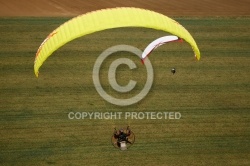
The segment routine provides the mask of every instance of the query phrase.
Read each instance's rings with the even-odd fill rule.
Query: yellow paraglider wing
[[[195,41],[188,31],[176,21],[164,15],[148,10],[136,8],[123,7],[121,8],[115,8],[100,10],[84,14],[76,17],[66,22],[60,26],[51,33],[48,36],[42,43],[37,51],[34,63],[34,71],[36,76],[38,77],[39,69],[47,58],[56,50],[63,45],[70,41],[79,37],[99,31],[107,29],[123,27],[142,27],[155,29],[165,31],[177,36],[183,39],[190,44],[195,54],[195,56],[199,61],[200,57],[200,52]]]

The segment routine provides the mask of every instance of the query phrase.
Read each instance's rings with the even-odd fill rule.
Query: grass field
[[[40,71],[39,79],[33,74],[33,64],[36,51],[41,43],[49,33],[70,18],[0,18],[0,25],[0,89],[1,93],[0,100],[0,165],[7,165],[250,165],[250,42],[250,17],[228,18],[213,17],[209,18],[189,18],[179,17],[175,19],[184,26],[194,37],[201,51],[201,58],[199,62],[195,61],[191,47],[186,43],[170,43],[160,47],[149,56],[154,69],[154,84],[149,94],[139,103],[125,107],[119,107],[111,104],[102,99],[96,91],[92,79],[93,66],[98,56],[107,48],[119,44],[125,44],[135,46],[142,50],[153,40],[167,34],[163,32],[150,29],[132,28],[123,28],[103,31],[80,38],[69,43],[58,50],[45,62]],[[104,120],[69,120],[68,112],[79,112],[89,111],[108,112],[137,112],[144,111],[157,112],[161,111],[172,112],[180,112],[182,116],[179,120],[164,119],[160,120],[116,119]],[[108,82],[105,78],[110,62],[118,57],[129,57],[138,65],[138,70],[130,71],[127,67],[119,68],[118,73],[119,83],[125,85],[129,79],[133,79],[139,81],[134,93],[141,90],[146,76],[144,68],[137,57],[120,51],[109,58],[103,67],[102,82],[106,90],[113,95],[118,95],[109,87]],[[127,151],[121,151],[113,147],[110,142],[114,127],[125,127],[129,124],[136,137],[136,143]],[[176,75],[172,75],[170,71],[173,66],[177,69]],[[133,94],[125,94],[131,97]]]

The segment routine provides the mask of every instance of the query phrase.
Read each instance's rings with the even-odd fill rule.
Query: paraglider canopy
[[[62,46],[70,41],[83,36],[96,32],[104,30],[113,28],[126,27],[139,27],[150,28],[167,32],[177,36],[181,38],[191,45],[194,52],[195,56],[199,61],[200,57],[200,52],[197,45],[195,41],[191,35],[184,27],[174,20],[162,14],[152,11],[138,8],[124,7],[119,8],[115,8],[99,10],[87,13],[76,17],[66,22],[50,33],[40,46],[37,51],[34,63],[34,72],[37,77],[39,73],[39,69],[45,61],[51,54]]]

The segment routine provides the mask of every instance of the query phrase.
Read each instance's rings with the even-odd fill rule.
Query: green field
[[[189,18],[179,17],[175,19],[188,30],[195,39],[201,52],[201,60],[197,62],[194,58],[191,47],[186,43],[171,43],[161,46],[150,55],[150,60],[154,68],[154,81],[151,91],[143,100],[136,104],[125,107],[116,106],[107,102],[97,93],[92,80],[92,71],[96,58],[106,49],[117,44],[125,44],[134,46],[142,50],[153,40],[167,33],[150,29],[134,28],[121,28],[98,32],[75,40],[58,49],[44,64],[40,70],[39,78],[35,77],[33,70],[34,59],[38,47],[50,32],[70,18],[0,18],[0,92],[0,165],[164,165],[250,165],[250,30],[250,17],[232,18]],[[118,52],[111,56],[102,67],[102,82],[106,91],[115,96],[120,96],[109,86],[106,76],[110,62],[117,58],[124,57],[130,58],[137,64],[138,69],[131,71],[125,66],[119,68],[117,75],[119,84],[126,85],[130,79],[138,80],[138,85],[132,93],[124,94],[123,98],[132,96],[141,90],[146,77],[145,69],[138,58],[131,54],[124,52]],[[87,119],[71,120],[68,117],[69,112],[87,112],[85,111],[106,112],[180,112],[182,116],[180,120],[174,119],[151,120],[127,119],[91,120]],[[136,136],[135,144],[128,151],[120,151],[112,146],[110,140],[114,127],[125,127],[129,125]],[[172,75],[170,69],[176,67],[176,74]]]

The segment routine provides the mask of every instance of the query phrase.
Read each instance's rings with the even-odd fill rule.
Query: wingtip
[[[141,59],[141,62],[144,66],[144,60],[146,59]]]
[[[200,56],[195,55],[195,58],[198,62],[200,60]]]
[[[35,72],[36,79],[37,77],[38,79],[39,72]]]

